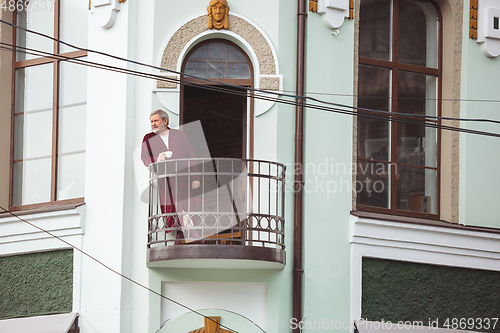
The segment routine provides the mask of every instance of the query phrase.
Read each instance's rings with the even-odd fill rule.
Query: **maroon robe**
[[[186,173],[189,165],[187,161],[180,162],[175,160],[196,157],[187,136],[181,131],[169,128],[169,149],[166,146],[162,138],[157,134],[153,132],[146,134],[143,139],[141,150],[141,158],[146,167],[156,161],[160,153],[170,150],[172,152],[172,156],[158,166],[156,171],[158,175],[168,173],[170,174],[178,172]],[[160,196],[160,207],[163,214],[181,212],[197,211],[197,201],[193,198],[191,185],[192,181],[200,179],[199,175],[192,175],[190,178],[186,176],[178,176],[174,178],[159,178],[157,183]],[[174,227],[174,216],[168,216],[166,223],[169,228]],[[197,162],[193,161],[190,168],[190,172],[198,172]],[[181,226],[179,221],[179,227]]]

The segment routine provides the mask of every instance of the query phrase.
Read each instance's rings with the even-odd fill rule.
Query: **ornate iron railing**
[[[285,174],[286,168],[283,164],[260,160],[248,160],[221,158],[213,159],[179,159],[157,162],[150,165],[149,188],[148,248],[179,246],[187,244],[195,244],[268,248],[284,250],[284,216]]]

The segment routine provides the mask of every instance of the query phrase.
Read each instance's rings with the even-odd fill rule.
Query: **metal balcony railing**
[[[260,160],[248,160],[221,158],[214,159],[173,159],[154,163],[149,166],[150,175],[149,180],[148,253],[148,262],[176,259],[202,258],[219,259],[245,259],[271,261],[285,263],[284,226],[285,166],[279,163]]]

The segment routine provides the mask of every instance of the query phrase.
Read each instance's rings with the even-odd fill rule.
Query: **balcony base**
[[[283,269],[285,266],[285,251],[280,249],[249,246],[233,245],[184,245],[164,246],[149,248],[147,254],[147,266],[151,268],[158,267],[185,268],[210,268],[225,269],[229,268],[236,269]]]

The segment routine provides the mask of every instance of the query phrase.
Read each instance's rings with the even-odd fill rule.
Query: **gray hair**
[[[167,119],[169,125],[169,116],[167,112],[163,110],[159,109],[158,109],[151,112],[150,117],[157,114],[160,116],[163,121],[166,119]]]

